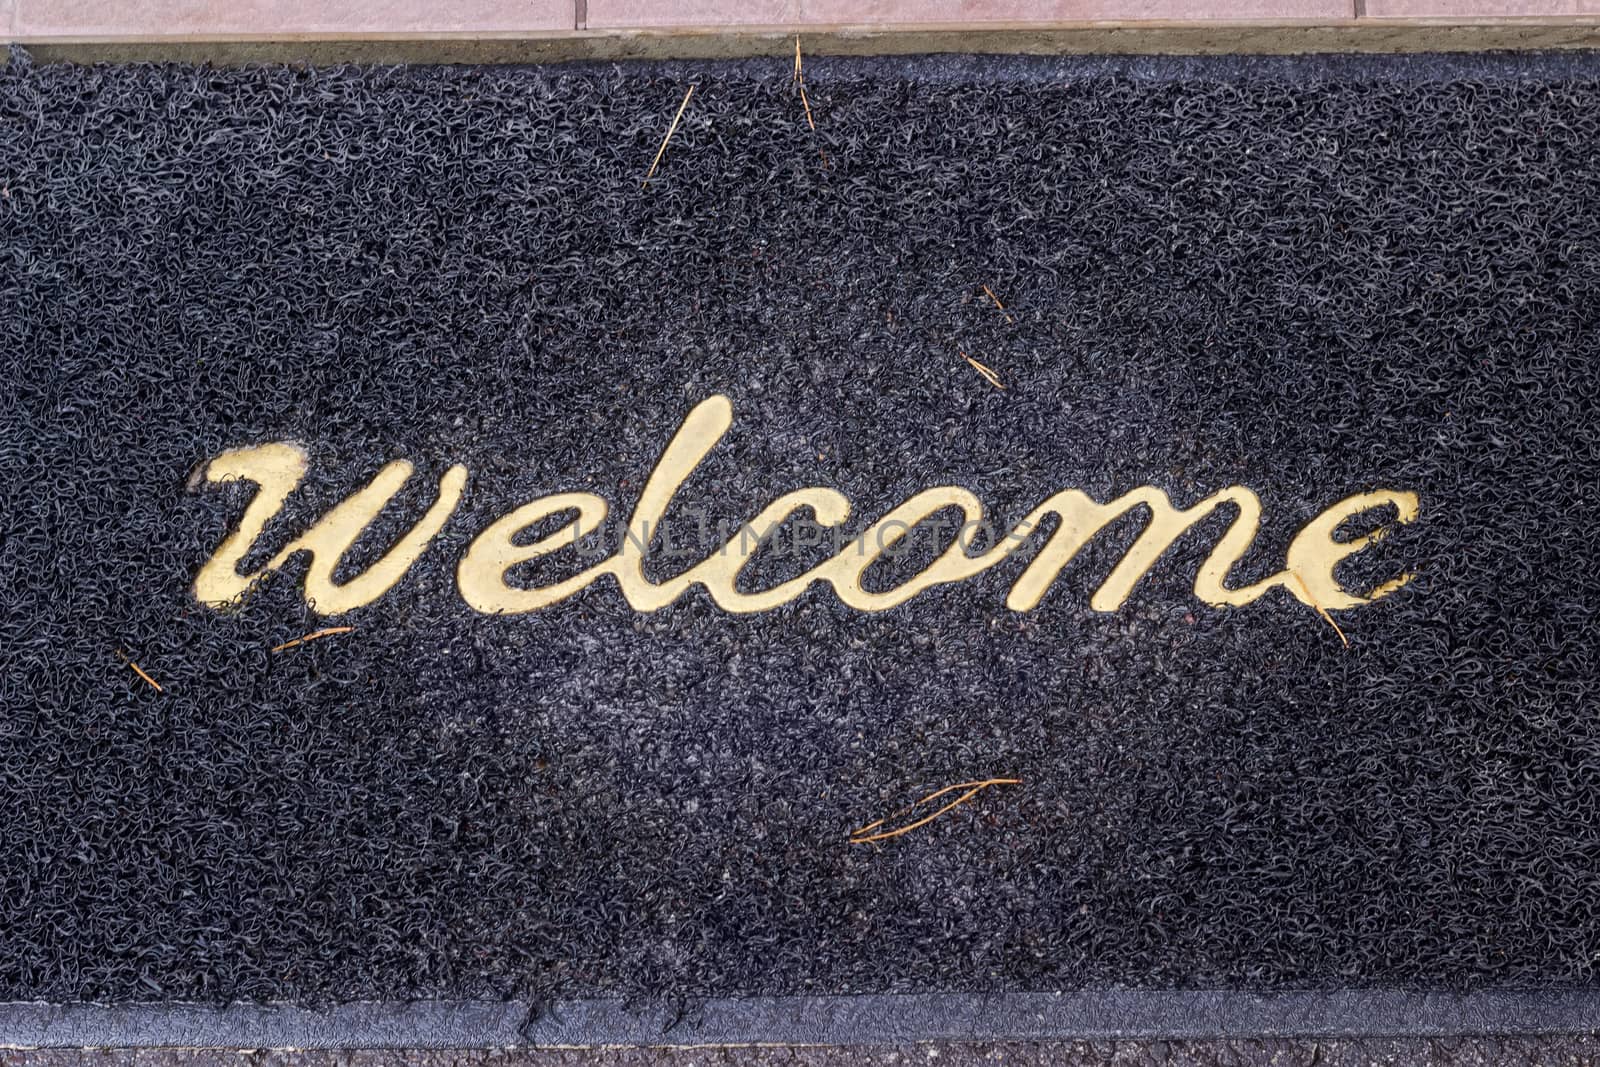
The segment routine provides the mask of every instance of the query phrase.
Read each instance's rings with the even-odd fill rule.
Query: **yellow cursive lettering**
[[[343,556],[410,477],[414,469],[409,462],[397,461],[385,465],[368,485],[340,503],[305,532],[282,548],[265,567],[248,576],[238,574],[238,564],[305,475],[305,451],[292,444],[277,443],[222,453],[206,467],[208,482],[254,481],[259,487],[238,527],[200,571],[195,584],[196,599],[214,605],[230,603],[265,573],[277,570],[299,551],[312,555],[305,579],[305,598],[320,615],[335,615],[368,604],[392,588],[405,574],[445,524],[459,501],[468,474],[464,466],[452,466],[441,478],[437,500],[412,529],[400,538],[381,559],[347,582],[337,585],[332,577]]]
[[[1167,551],[1203,520],[1226,507],[1236,513],[1194,576],[1196,597],[1218,608],[1245,606],[1279,585],[1322,610],[1349,609],[1373,602],[1405,585],[1406,573],[1360,596],[1345,589],[1333,575],[1338,563],[1381,539],[1387,526],[1344,542],[1334,535],[1342,523],[1371,510],[1392,509],[1399,524],[1415,521],[1421,507],[1416,493],[1385,490],[1354,494],[1327,508],[1297,533],[1286,553],[1285,570],[1240,588],[1228,585],[1229,575],[1255,542],[1263,510],[1258,495],[1244,486],[1228,486],[1185,508],[1176,508],[1164,490],[1144,485],[1103,504],[1077,489],[1061,490],[1039,504],[1003,538],[982,551],[971,553],[964,533],[985,523],[984,505],[973,492],[955,485],[925,489],[893,508],[822,563],[766,590],[739,590],[739,578],[774,530],[808,510],[819,528],[837,530],[851,515],[851,502],[834,488],[810,487],[788,492],[768,505],[720,550],[676,576],[656,583],[644,575],[651,537],[661,529],[676,494],[732,426],[732,404],[719,394],[692,408],[652,469],[618,548],[610,557],[567,578],[534,588],[507,584],[507,573],[518,565],[576,545],[584,529],[598,530],[610,510],[606,501],[590,493],[558,493],[523,504],[479,532],[457,566],[458,588],[467,605],[482,613],[523,613],[553,606],[609,574],[632,609],[659,611],[699,584],[723,610],[740,614],[771,610],[797,599],[815,582],[829,583],[841,603],[868,613],[890,609],[931,588],[964,581],[1004,561],[1025,547],[1052,516],[1059,523],[1012,585],[1005,604],[1015,611],[1032,611],[1079,552],[1112,523],[1132,513],[1145,516],[1144,528],[1089,598],[1093,611],[1116,612]],[[194,595],[205,604],[224,604],[301,551],[310,554],[305,596],[320,614],[339,614],[371,602],[396,585],[454,513],[467,479],[466,468],[453,465],[440,479],[438,497],[419,521],[377,562],[343,585],[332,580],[340,560],[414,472],[406,461],[390,462],[365,486],[337,505],[252,575],[240,575],[239,565],[306,474],[307,455],[293,443],[274,443],[223,452],[206,467],[208,482],[249,481],[258,486],[239,523],[197,574]],[[948,508],[961,512],[961,533],[924,569],[890,589],[871,592],[862,585],[865,573],[921,524]],[[554,532],[525,544],[515,540],[528,527],[570,511],[574,516]]]

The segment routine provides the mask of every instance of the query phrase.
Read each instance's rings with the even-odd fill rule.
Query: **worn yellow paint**
[[[957,486],[929,487],[891,509],[832,557],[803,574],[765,590],[741,591],[737,582],[768,534],[792,517],[809,511],[819,527],[836,528],[849,518],[853,505],[839,491],[822,487],[803,488],[778,497],[722,548],[680,575],[657,583],[645,577],[644,564],[651,531],[659,530],[675,494],[731,427],[733,407],[726,396],[713,396],[695,407],[674,435],[646,482],[620,545],[614,555],[563,580],[533,588],[509,585],[504,576],[515,565],[567,549],[605,520],[610,506],[594,493],[559,493],[524,504],[489,525],[472,542],[456,569],[459,591],[477,612],[514,614],[549,608],[608,576],[634,610],[663,609],[698,584],[727,612],[765,612],[798,598],[814,583],[826,582],[846,606],[868,612],[890,609],[935,586],[966,581],[1028,546],[1050,517],[1060,521],[1011,588],[1006,604],[1019,612],[1033,609],[1079,551],[1110,524],[1134,511],[1149,513],[1144,529],[1090,598],[1094,611],[1115,612],[1177,539],[1219,508],[1231,507],[1236,514],[1200,568],[1194,583],[1195,596],[1216,607],[1244,606],[1280,586],[1310,606],[1334,610],[1358,607],[1392,593],[1410,578],[1404,574],[1361,596],[1342,587],[1333,574],[1338,563],[1378,541],[1385,527],[1345,542],[1334,536],[1341,523],[1370,511],[1393,510],[1393,523],[1410,523],[1420,512],[1418,496],[1408,491],[1382,490],[1352,495],[1336,502],[1300,530],[1287,550],[1284,571],[1243,587],[1230,587],[1227,576],[1255,541],[1263,507],[1251,489],[1231,485],[1182,510],[1159,488],[1143,486],[1102,504],[1076,488],[1055,493],[986,550],[973,554],[959,535],[933,562],[892,589],[870,591],[862,576],[916,526],[947,508],[960,510],[966,531],[986,522],[983,504],[971,491]],[[422,518],[374,565],[342,585],[331,580],[339,561],[414,472],[404,460],[388,464],[368,483],[287,544],[261,570],[242,576],[237,567],[306,474],[307,457],[299,446],[281,442],[227,451],[210,462],[205,475],[210,482],[250,481],[258,487],[239,524],[199,572],[194,595],[208,605],[231,602],[263,574],[279,568],[300,551],[311,555],[305,586],[307,600],[321,615],[339,614],[370,603],[394,586],[430,544],[456,509],[468,477],[465,467],[453,466],[441,477],[437,497]],[[516,535],[537,523],[569,512],[573,517],[555,532],[521,545]]]

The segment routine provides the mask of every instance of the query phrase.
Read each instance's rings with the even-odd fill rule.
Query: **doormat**
[[[17,1044],[680,1042],[1152,1033],[1569,1031],[1599,1026],[1600,558],[1591,520],[1600,506],[1600,62],[1593,57],[806,59],[502,69],[35,67],[19,52],[0,75],[0,362],[0,649],[0,1035]]]

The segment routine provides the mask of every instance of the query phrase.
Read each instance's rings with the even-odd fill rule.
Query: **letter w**
[[[302,448],[285,442],[223,452],[206,467],[207,482],[252,481],[259,487],[236,528],[199,572],[194,589],[196,599],[214,607],[234,601],[265,573],[279,569],[296,553],[304,551],[312,555],[305,581],[305,600],[321,615],[339,614],[375,601],[401,579],[442,528],[458,504],[468,475],[463,466],[453,466],[441,476],[437,499],[422,518],[375,563],[345,584],[334,584],[333,575],[344,555],[412,475],[413,465],[399,460],[385,465],[368,485],[338,504],[301,535],[282,548],[262,570],[242,576],[237,567],[306,473],[307,459]]]

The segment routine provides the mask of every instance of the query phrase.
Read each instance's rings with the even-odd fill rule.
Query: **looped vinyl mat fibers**
[[[1600,957],[1600,554],[1593,525],[1600,510],[1600,60],[807,60],[804,109],[786,61],[591,67],[342,69],[32,66],[20,55],[0,76],[0,1000],[173,1002],[705,997],[1106,989],[1590,989]],[[673,508],[737,524],[788,491],[823,485],[849,498],[853,533],[926,488],[966,487],[1004,527],[1069,487],[1102,501],[1150,485],[1184,507],[1233,485],[1260,496],[1262,528],[1229,579],[1235,588],[1276,575],[1297,532],[1345,496],[1384,489],[1416,493],[1419,513],[1335,571],[1351,591],[1414,575],[1381,600],[1322,616],[1286,586],[1226,609],[1195,596],[1194,577],[1235,514],[1225,507],[1183,532],[1115,612],[1089,599],[1134,544],[1144,512],[1110,523],[1027,612],[1005,604],[1032,551],[878,613],[853,609],[823,583],[768,611],[730,613],[696,587],[660,611],[636,611],[609,577],[537,612],[484,615],[463,600],[456,570],[476,537],[515,507],[555,493],[593,493],[624,519],[689,411],[727,396],[733,424],[683,484]],[[307,475],[242,563],[250,572],[396,459],[417,470],[334,575],[353,579],[421,519],[452,464],[468,471],[459,504],[405,575],[372,603],[329,618],[306,605],[303,554],[225,609],[196,602],[194,579],[244,513],[251,487],[202,484],[219,453],[276,441],[303,449]],[[946,785],[1005,779],[905,834],[852,843],[852,830],[903,826],[962,794],[903,811]],[[759,555],[740,580],[767,589],[827,556]],[[569,549],[507,574],[526,588],[577,572]],[[934,563],[925,543],[868,578],[887,590]],[[643,180],[690,85],[695,90],[648,184]],[[645,573],[662,582],[693,562],[650,558]]]

